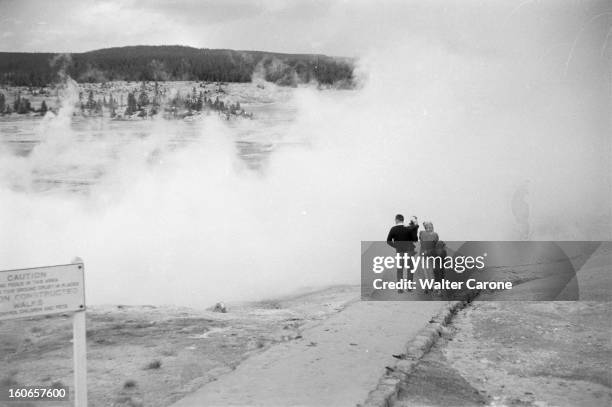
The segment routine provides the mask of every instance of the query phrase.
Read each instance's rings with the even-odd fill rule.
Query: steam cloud
[[[89,303],[141,303],[207,306],[221,300],[255,299],[287,293],[303,287],[359,282],[360,240],[383,240],[396,212],[432,221],[443,240],[582,239],[611,239],[609,91],[600,86],[603,74],[595,78],[551,76],[551,67],[559,72],[564,69],[553,59],[518,61],[453,49],[438,41],[405,40],[361,59],[358,72],[363,84],[357,91],[318,91],[311,86],[294,89],[291,101],[297,112],[263,167],[254,171],[238,156],[235,141],[240,132],[251,131],[265,139],[268,124],[245,121],[231,126],[211,115],[198,124],[196,141],[180,149],[167,142],[183,130],[183,123],[157,120],[140,123],[150,136],[125,140],[122,135],[107,129],[103,136],[85,139],[70,125],[76,90],[69,82],[65,105],[56,117],[46,116],[38,130],[43,140],[28,157],[18,157],[7,149],[0,152],[0,269],[64,263],[77,255],[85,260]],[[89,194],[37,193],[32,186],[32,177],[70,167],[100,169]],[[574,72],[590,64],[575,57]],[[517,191],[525,208],[517,211]]]

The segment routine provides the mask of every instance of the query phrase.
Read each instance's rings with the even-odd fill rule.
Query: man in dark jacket
[[[387,243],[396,250],[397,253],[402,255],[406,252],[410,257],[415,254],[415,242],[418,241],[418,223],[415,217],[412,218],[410,224],[407,226],[404,225],[404,216],[398,213],[395,218],[396,225],[390,229],[387,239]],[[397,269],[397,282],[401,281],[403,279],[404,269],[403,267]],[[403,290],[399,289],[397,293],[403,293]],[[409,274],[411,266],[407,265]],[[410,275],[408,280],[412,280],[412,275]]]

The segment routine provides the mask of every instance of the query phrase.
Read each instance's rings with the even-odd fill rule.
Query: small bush
[[[147,370],[153,369],[157,369],[161,368],[162,363],[160,360],[156,359],[148,363],[146,367],[144,368]]]
[[[126,381],[125,382],[123,386],[124,389],[132,389],[136,387],[137,386],[137,382],[134,380],[130,379]]]
[[[56,380],[52,382],[51,387],[55,389],[59,388],[66,387],[62,381],[60,380]]]

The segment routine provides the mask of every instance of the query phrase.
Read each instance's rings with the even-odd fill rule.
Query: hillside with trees
[[[268,81],[287,86],[316,81],[321,84],[348,87],[353,85],[353,61],[347,58],[338,58],[321,55],[272,53],[257,51],[241,51],[214,49],[200,49],[182,46],[128,46],[130,47],[111,48],[81,53],[63,54],[41,53],[18,53],[0,52],[0,83],[16,86],[42,86],[55,82],[61,70],[80,82],[101,82],[121,80],[130,81],[170,81],[181,80],[235,82],[250,82],[254,74]]]

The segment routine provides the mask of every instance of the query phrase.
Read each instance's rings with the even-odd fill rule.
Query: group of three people
[[[416,253],[417,246],[420,241],[419,255],[427,256],[442,255],[444,250],[444,242],[440,242],[438,234],[434,230],[432,222],[427,221],[423,222],[423,229],[419,234],[419,226],[417,216],[411,216],[408,226],[404,224],[404,216],[398,213],[395,217],[395,225],[391,228],[387,237],[387,244],[394,248],[398,254],[402,255],[407,254],[411,259]],[[408,268],[397,268],[397,281],[401,281],[404,277],[404,272],[407,271],[407,280],[412,280],[417,270],[412,270],[412,266],[408,264]],[[423,269],[426,278],[431,278],[431,272],[433,271],[433,276],[437,282],[443,278],[443,270],[429,270],[426,268]],[[403,294],[403,289],[397,291]]]

